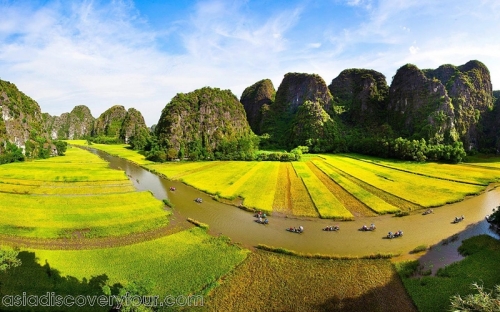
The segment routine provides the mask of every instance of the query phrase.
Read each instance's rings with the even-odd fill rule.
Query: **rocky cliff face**
[[[315,74],[293,73],[288,73],[285,76],[276,93],[276,97],[274,103],[267,108],[263,110],[263,115],[262,132],[270,135],[269,144],[279,147],[293,148],[293,145],[300,141],[296,138],[323,139],[315,137],[308,137],[313,134],[303,133],[302,130],[308,128],[299,126],[295,127],[297,114],[301,106],[306,102],[315,103],[314,105],[309,105],[301,114],[299,118],[304,123],[316,124],[325,115],[333,114],[332,108],[332,97],[324,80],[319,76]],[[305,141],[299,145],[307,145]],[[318,112],[319,107],[322,111]]]
[[[434,143],[449,143],[457,140],[457,136],[455,126],[455,120],[454,107],[445,87],[437,78],[429,78],[425,76],[423,72],[414,65],[408,64],[399,69],[393,79],[389,92],[389,99],[387,111],[387,120],[389,124],[398,134],[408,138],[423,138]]]
[[[119,137],[121,128],[127,112],[124,106],[119,105],[115,105],[110,108],[104,112],[95,120],[93,132],[93,136]]]
[[[137,134],[142,131],[149,133],[149,130],[147,126],[141,113],[137,110],[131,107],[127,112],[123,120],[120,130],[120,138],[124,143],[129,143],[129,139]]]
[[[482,135],[483,121],[487,112],[493,108],[493,98],[491,81],[489,71],[485,65],[478,61],[470,61],[465,64],[457,67],[452,65],[444,65],[434,70],[425,70],[425,75],[429,78],[439,80],[446,88],[447,94],[451,100],[454,108],[454,121],[456,130],[466,149],[477,148],[481,148],[480,143]]]
[[[205,87],[186,94],[181,93],[176,95],[164,108],[155,130],[160,145],[180,151],[181,150],[187,155],[195,150],[203,150],[209,153],[216,151],[224,144],[232,144],[239,140],[254,136],[248,124],[243,106],[229,90]]]
[[[4,150],[6,140],[22,148],[30,154],[35,147],[34,141],[41,138],[48,138],[44,130],[42,120],[42,114],[39,105],[32,99],[19,90],[14,84],[0,79],[0,152]]]
[[[82,139],[91,136],[95,119],[92,115],[89,108],[83,105],[78,105],[69,113],[64,113],[59,116],[51,116],[45,113],[44,114],[44,125],[46,130],[50,135],[52,139]]]
[[[481,134],[479,142],[480,150],[484,152],[495,153],[500,153],[500,91],[493,91],[493,96],[495,101],[491,110],[487,111],[482,115],[480,123]]]
[[[272,83],[270,79],[265,79],[256,83],[251,86],[246,88],[242,94],[240,101],[243,105],[245,110],[248,122],[253,132],[259,135],[261,134],[262,120],[262,110],[266,111],[273,102],[275,97],[276,92]],[[263,108],[264,104],[266,106]]]
[[[328,87],[334,99],[334,104],[336,109],[341,115],[344,120],[353,125],[371,125],[385,122],[385,111],[389,93],[389,88],[386,81],[386,77],[377,71],[365,69],[348,69],[343,71],[334,79]]]

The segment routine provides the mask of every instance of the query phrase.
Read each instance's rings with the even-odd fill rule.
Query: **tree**
[[[17,258],[19,251],[15,250],[6,250],[0,249],[0,272],[4,272],[9,269],[21,265],[21,260]]]
[[[62,141],[58,140],[53,142],[56,147],[57,152],[58,156],[64,156],[67,149],[67,142]]]
[[[475,289],[479,292],[476,294],[470,294],[462,298],[459,294],[451,297],[451,307],[452,311],[482,311],[489,312],[500,311],[500,285],[496,285],[492,291],[488,292],[484,290],[483,286],[481,286],[475,283],[470,287]]]

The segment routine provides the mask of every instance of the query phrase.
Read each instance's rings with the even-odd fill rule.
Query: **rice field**
[[[314,165],[315,165],[326,174],[334,181],[357,199],[375,212],[379,214],[391,213],[395,213],[400,211],[400,209],[388,203],[362,187],[341,175],[339,172],[327,164],[323,161],[313,161]]]
[[[389,261],[385,260],[331,260],[309,259],[293,256],[272,253],[258,250],[250,255],[238,268],[221,281],[221,285],[210,293],[206,311],[417,311],[405,290],[398,275]]]
[[[376,216],[377,214],[373,211],[368,208],[365,204],[357,199],[353,194],[349,192],[330,177],[322,171],[312,162],[307,162],[308,166],[315,175],[342,204],[345,207],[356,217],[365,216]]]
[[[490,183],[500,181],[500,170],[496,171],[489,168],[472,167],[472,166],[465,164],[451,164],[427,162],[425,163],[419,163],[407,161],[390,160],[360,155],[347,155],[349,157],[376,164],[380,166],[426,176],[453,181],[482,185],[487,185]]]
[[[211,194],[219,194],[223,193],[241,178],[249,171],[259,163],[255,162],[240,162],[232,161],[216,167],[212,170],[201,170],[182,177],[181,181],[196,188]]]
[[[147,166],[147,168],[155,171],[162,174],[168,178],[174,180],[180,180],[184,176],[209,169],[216,169],[213,167],[224,165],[224,162],[215,161],[209,162],[201,161],[199,162],[180,162],[176,163],[174,162],[170,163],[152,164]]]
[[[297,174],[303,181],[319,214],[323,218],[330,218],[346,220],[354,219],[350,211],[345,208],[343,204],[339,201],[317,177],[304,162],[294,162],[293,166]]]
[[[500,170],[467,164],[454,165],[431,163],[413,163],[385,160],[356,155],[310,155],[301,161],[288,164],[273,162],[218,161],[153,163],[145,164],[146,168],[162,174],[171,179],[178,180],[208,193],[231,199],[238,197],[244,198],[243,205],[257,209],[301,216],[314,216],[350,220],[354,217],[416,210],[428,207],[434,207],[461,200],[467,196],[481,193],[489,182],[499,181]],[[143,156],[127,148],[127,152],[116,152],[115,154],[133,160]],[[103,148],[98,144],[91,146],[105,151],[125,149],[124,145]]]
[[[336,168],[353,176],[369,184],[408,201],[415,203],[424,207],[434,207],[461,200],[466,196],[476,194],[484,190],[484,186],[473,185],[438,179],[413,174],[379,166],[350,158],[337,155],[324,155],[325,161]]]
[[[260,162],[242,177],[227,189],[220,193],[222,197],[234,197],[238,196],[244,198],[244,205],[250,208],[254,208],[270,212],[274,201],[276,185],[278,179],[279,167],[276,162]]]
[[[123,171],[110,169],[108,163],[91,153],[78,148],[68,148],[66,156],[28,162],[7,164],[0,166],[0,227],[0,234],[33,238],[92,237],[120,236],[165,227],[168,223],[168,214],[164,210],[164,205],[149,192],[137,192]]]
[[[77,146],[80,146],[94,148],[104,151],[112,155],[127,159],[139,165],[143,165],[150,164],[154,163],[154,162],[147,160],[144,155],[130,148],[129,144],[114,144],[110,145],[106,144],[97,144],[93,143],[93,144],[89,146],[86,140],[64,140],[69,144]]]
[[[147,285],[147,295],[159,295],[162,301],[166,295],[176,296],[180,295],[201,294],[214,287],[218,279],[225,275],[245,259],[250,252],[231,243],[224,237],[212,237],[200,228],[195,228],[153,240],[120,247],[86,250],[27,250],[21,253],[23,265],[0,275],[3,293],[16,294],[25,292],[29,295],[50,292],[75,295],[83,293],[74,290],[78,284],[88,287],[92,285],[92,277],[101,282],[96,286],[108,285],[110,288],[128,286],[133,283],[143,286]]]

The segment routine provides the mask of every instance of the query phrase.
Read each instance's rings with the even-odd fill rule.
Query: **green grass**
[[[353,218],[353,216],[342,204],[314,174],[308,167],[306,163],[302,162],[294,162],[293,166],[297,174],[304,182],[318,212],[322,218],[330,218],[348,220]]]
[[[462,296],[475,292],[471,289],[471,285],[476,282],[488,289],[492,289],[494,285],[500,284],[500,271],[497,264],[500,263],[500,242],[492,237],[485,235],[481,235],[464,240],[462,245],[459,249],[462,254],[469,255],[464,259],[439,270],[436,276],[426,276],[417,278],[411,277],[413,273],[420,265],[415,261],[396,263],[396,267],[408,292],[421,312],[446,311],[450,309],[450,297],[458,294]]]
[[[323,161],[316,160],[312,162],[321,170],[342,187],[356,198],[363,203],[368,207],[379,214],[394,213],[400,211],[400,209],[386,202],[372,193],[366,190],[357,184],[339,174],[338,172]]]
[[[215,285],[216,281],[234,268],[246,258],[249,251],[229,243],[228,239],[224,237],[215,238],[208,235],[204,229],[194,228],[154,240],[127,246],[102,249],[84,250],[27,250],[31,255],[30,262],[26,258],[22,266],[0,274],[2,285],[1,291],[5,294],[44,294],[48,291],[54,291],[58,293],[68,293],[76,296],[82,293],[74,292],[77,284],[86,285],[92,278],[98,277],[105,284],[126,286],[133,282],[140,284],[152,284],[150,295],[158,295],[162,298],[167,295],[173,296],[195,294],[202,294]]]
[[[434,207],[461,200],[468,195],[476,194],[485,189],[484,186],[473,185],[443,180],[417,175],[379,166],[362,161],[338,155],[325,155],[326,162],[356,178],[385,191],[406,200],[420,205],[424,207]]]

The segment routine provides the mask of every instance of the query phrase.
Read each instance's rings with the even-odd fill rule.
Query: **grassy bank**
[[[484,285],[485,289],[492,289],[494,285],[500,284],[500,271],[497,264],[500,263],[500,242],[487,235],[481,235],[464,240],[459,250],[466,258],[439,270],[435,276],[413,277],[418,270],[419,265],[417,261],[404,262],[396,264],[396,267],[408,292],[421,312],[446,311],[450,309],[450,297],[458,294],[462,296],[475,292],[471,289],[471,284],[476,282],[481,285]]]

